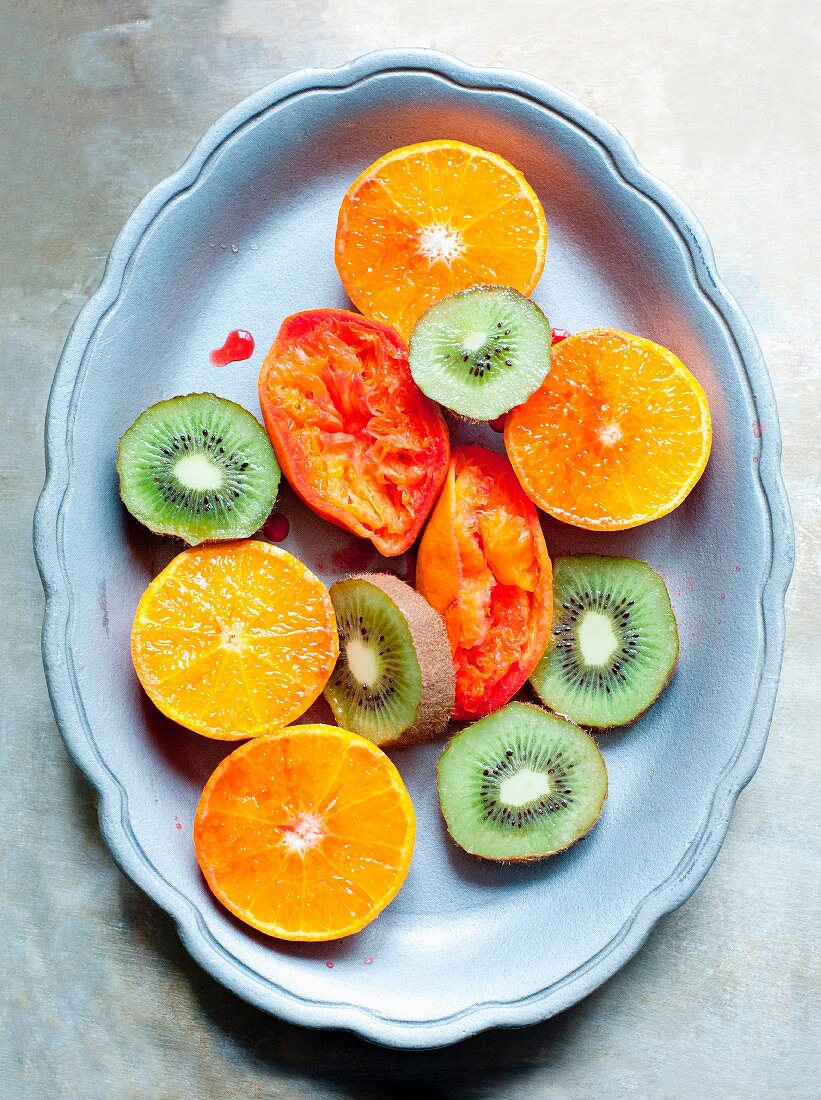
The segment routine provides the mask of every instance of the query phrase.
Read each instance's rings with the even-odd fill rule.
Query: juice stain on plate
[[[210,361],[214,366],[223,367],[235,362],[243,361],[249,359],[253,354],[255,347],[254,339],[251,333],[243,329],[235,329],[229,333],[223,345],[210,353]]]
[[[356,538],[332,553],[332,565],[340,570],[355,571],[365,569],[370,563],[375,555],[374,547],[366,540]]]

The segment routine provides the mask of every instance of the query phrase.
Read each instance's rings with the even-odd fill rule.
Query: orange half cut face
[[[614,531],[632,528],[664,516],[681,504],[702,475],[711,450],[712,428],[708,400],[699,382],[673,353],[650,340],[611,329],[597,329],[570,336],[554,348],[551,371],[538,391],[507,415],[504,432],[507,454],[526,493],[538,506],[561,521],[592,530]]]
[[[366,316],[392,325],[407,341],[418,318],[431,304],[457,291],[480,285],[504,285],[529,295],[536,285],[544,266],[549,231],[541,203],[522,173],[500,155],[458,141],[436,140],[394,149],[371,165],[352,183],[341,204],[336,237],[336,265],[350,299]]]
[[[319,724],[286,727],[245,745],[223,760],[205,786],[194,821],[194,844],[198,862],[212,892],[236,917],[270,936],[293,941],[326,941],[354,934],[375,918],[398,892],[409,870],[415,839],[415,817],[411,800],[399,773],[388,757],[367,739],[339,728]]]

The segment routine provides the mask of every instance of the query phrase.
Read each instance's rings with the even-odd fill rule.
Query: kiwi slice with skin
[[[587,727],[603,729],[625,725],[643,713],[655,700],[671,678],[678,659],[679,645],[678,629],[665,582],[646,562],[625,558],[583,555],[554,559],[554,615],[551,640],[546,651],[530,678],[537,695],[551,710]]]
[[[439,759],[437,778],[440,803],[449,834],[468,853],[490,860],[519,862],[544,858],[569,847],[587,833],[598,820],[607,794],[607,771],[601,752],[589,734],[574,724],[531,704],[512,702],[461,731],[449,743]]]
[[[549,371],[551,359],[551,327],[545,315],[535,303],[510,287],[484,286],[458,292],[437,302],[422,315],[411,336],[409,362],[414,381],[426,395],[462,417],[475,420],[492,420],[525,401],[542,383]]]
[[[330,589],[339,633],[339,660],[323,692],[339,725],[366,737],[383,747],[400,747],[427,741],[441,733],[451,716],[455,700],[455,676],[446,629],[442,618],[419,593],[390,574],[359,574],[333,584]]]
[[[150,406],[135,421],[120,440],[117,459],[121,500],[134,517],[155,533],[177,536],[192,546],[205,541],[241,538],[255,533],[269,515],[277,495],[281,472],[267,433],[254,416],[240,405],[210,393],[182,395]]]

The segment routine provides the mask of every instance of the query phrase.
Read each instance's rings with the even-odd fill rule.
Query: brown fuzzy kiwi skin
[[[415,721],[411,727],[399,736],[380,743],[381,748],[399,748],[422,744],[441,734],[448,724],[455,705],[455,671],[444,621],[437,611],[415,590],[392,574],[382,573],[360,573],[347,578],[366,582],[381,590],[397,606],[407,622],[413,639],[422,677],[422,694]]]
[[[567,844],[550,852],[531,856],[516,856],[503,859],[496,858],[465,848],[451,833],[441,805],[441,797],[438,801],[441,815],[450,838],[461,850],[472,856],[493,864],[502,865],[538,862],[568,850],[589,834],[600,819],[609,791],[609,775],[605,766],[605,784],[603,796],[594,820],[586,831]],[[521,705],[526,706],[543,713],[547,713],[554,717],[558,717],[585,732],[583,728],[570,720],[558,715],[544,707],[522,701]],[[468,727],[454,735],[452,740],[464,733],[470,727]],[[437,781],[439,768],[437,763]]]
[[[627,722],[608,725],[581,724],[571,717],[558,710],[554,710],[546,700],[542,699],[532,680],[528,679],[528,684],[543,706],[548,712],[572,723],[583,729],[603,733],[624,729],[635,722],[641,717],[655,704],[674,678],[678,665],[681,651],[680,632],[678,628],[678,623],[666,583],[657,570],[652,570],[662,580],[667,597],[670,612],[676,627],[676,651],[669,673],[657,692],[644,709]],[[554,624],[558,613],[558,601],[554,599]],[[647,562],[642,559],[624,559],[630,561],[635,560],[640,561],[652,569]],[[553,645],[553,635],[551,630],[551,640],[545,652]]]

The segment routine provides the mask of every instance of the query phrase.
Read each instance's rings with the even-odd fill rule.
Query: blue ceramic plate
[[[490,1026],[534,1023],[573,1004],[608,978],[636,952],[659,917],[691,895],[718,853],[736,797],[760,761],[774,702],[783,642],[783,599],[793,559],[791,525],[779,471],[779,433],[771,386],[755,337],[718,278],[705,233],[679,199],[641,168],[626,143],[610,126],[564,93],[520,73],[476,69],[436,53],[404,51],[369,55],[337,70],[298,72],[254,95],[211,128],[179,172],[152,191],[130,219],[113,248],[102,284],[73,327],[57,371],[47,417],[48,476],[36,517],[36,549],[47,596],[43,650],[53,704],[68,749],[99,791],[102,831],[121,868],[174,917],[190,953],[218,980],[263,1009],[306,1025],[349,1028],[383,1044],[421,1048],[446,1044]],[[118,501],[114,463],[117,438],[145,406],[176,394],[211,389],[257,411],[256,372],[283,316],[306,307],[347,305],[332,262],[335,221],[341,197],[359,171],[392,147],[436,137],[453,137],[496,151],[522,169],[542,200],[550,225],[549,258],[535,298],[560,327],[613,326],[650,337],[675,350],[708,392],[715,425],[714,450],[703,480],[681,508],[662,520],[620,535],[592,534],[544,521],[550,553],[601,551],[645,558],[666,576],[680,623],[683,653],[676,679],[649,713],[628,731],[600,738],[610,774],[610,794],[602,819],[587,839],[565,854],[538,865],[498,866],[472,860],[447,841],[436,807],[434,767],[441,743],[395,755],[418,809],[418,842],[409,879],[396,901],[363,933],[333,945],[286,945],[266,939],[235,921],[213,901],[198,872],[191,845],[192,816],[204,781],[230,747],[206,741],[163,720],[141,693],[131,668],[128,641],[134,609],[145,586],[177,548],[133,524]],[[378,568],[379,560],[298,505],[285,491],[282,505],[292,521],[287,546],[330,581],[351,568]],[[207,355],[236,326],[252,331],[258,350],[251,362],[217,371]],[[499,449],[499,437],[479,428],[463,433]]]

